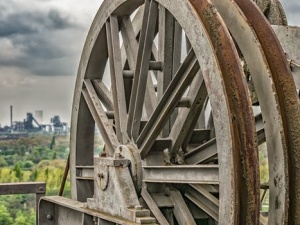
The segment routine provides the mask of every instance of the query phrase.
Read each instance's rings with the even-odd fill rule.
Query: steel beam
[[[219,174],[217,165],[193,165],[191,166],[187,165],[182,166],[143,166],[143,181],[151,183],[183,183],[204,184],[219,184]]]

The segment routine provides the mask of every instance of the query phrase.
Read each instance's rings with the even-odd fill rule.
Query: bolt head
[[[52,220],[53,218],[53,216],[49,214],[46,216],[47,220]]]

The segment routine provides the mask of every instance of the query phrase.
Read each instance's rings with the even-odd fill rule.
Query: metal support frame
[[[297,132],[300,122],[298,114],[300,107],[299,100],[295,93],[292,76],[298,73],[299,57],[290,53],[295,49],[287,47],[298,31],[273,27],[280,39],[288,39],[284,48],[287,53],[291,69],[287,65],[287,60],[269,23],[253,2],[246,0],[201,0],[113,0],[113,4],[109,1],[104,1],[93,23],[84,48],[78,72],[73,106],[70,161],[72,190],[72,200],[59,197],[42,198],[39,224],[70,224],[74,225],[93,224],[148,224],[157,221],[161,224],[198,224],[199,219],[207,218],[220,225],[259,224],[288,224],[300,221],[300,216],[296,213],[300,197],[296,191],[300,184],[297,153],[300,148]],[[270,205],[269,223],[260,215],[260,192],[258,146],[263,143],[267,144],[270,173]],[[100,157],[93,160],[95,124],[99,129],[106,146]],[[260,106],[260,114],[255,117],[247,83],[250,75]],[[271,10],[281,12],[277,3]],[[275,15],[278,20],[285,20],[280,13]],[[296,173],[294,177],[288,175]]]
[[[0,195],[4,195],[21,194],[35,194],[36,196],[36,222],[38,225],[38,214],[39,202],[41,198],[41,197],[45,196],[46,190],[46,183],[44,182],[28,182],[24,183],[4,183],[0,184]]]

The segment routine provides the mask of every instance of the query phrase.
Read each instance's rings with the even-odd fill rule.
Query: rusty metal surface
[[[234,38],[246,62],[250,72],[259,101],[263,120],[261,125],[264,130],[267,145],[269,169],[269,179],[273,181],[276,177],[280,177],[280,182],[276,184],[272,183],[271,182],[269,202],[269,211],[268,218],[269,224],[280,224],[287,223],[288,215],[287,209],[288,205],[288,157],[283,128],[281,114],[279,110],[279,104],[276,92],[274,88],[273,82],[268,64],[261,46],[258,41],[255,33],[248,21],[235,3],[229,0],[217,1],[219,0],[213,0],[212,2],[217,8],[225,22],[231,34]],[[260,135],[258,135],[259,140]],[[277,204],[279,202],[282,204]]]
[[[190,0],[197,11],[209,34],[221,67],[230,106],[234,136],[234,166],[236,166],[236,179],[237,185],[236,190],[237,198],[234,206],[240,205],[239,211],[236,215],[235,224],[259,224],[258,217],[259,213],[259,176],[257,148],[255,140],[255,133],[254,120],[250,100],[246,86],[243,80],[243,71],[239,62],[239,58],[232,40],[223,21],[216,11],[212,4],[205,1]]]
[[[247,18],[254,29],[265,53],[268,63],[270,67],[275,88],[277,92],[283,121],[285,135],[288,148],[289,160],[289,182],[290,186],[289,193],[290,198],[289,209],[289,224],[300,224],[300,179],[299,166],[300,160],[299,156],[300,144],[299,125],[300,127],[300,114],[299,116],[300,105],[292,75],[285,58],[284,52],[270,24],[266,20],[260,11],[251,1],[241,0],[237,0],[235,1]],[[278,182],[275,178],[273,182]]]

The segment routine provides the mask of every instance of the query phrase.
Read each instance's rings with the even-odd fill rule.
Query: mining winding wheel
[[[70,159],[72,194],[72,199],[79,202],[86,202],[83,207],[96,213],[91,217],[84,217],[78,224],[209,224],[235,225],[252,224],[300,224],[299,209],[300,198],[299,193],[300,178],[298,156],[300,138],[297,131],[300,126],[299,103],[293,78],[284,53],[268,21],[253,1],[245,0],[144,0],[108,0],[103,2],[93,22],[83,51],[77,78],[73,107],[71,135],[71,155]],[[269,214],[267,219],[260,215],[260,188],[258,146],[265,142],[267,146],[270,178]],[[258,114],[253,108],[244,71],[249,72],[260,105]],[[100,156],[94,157],[94,140],[98,129],[104,141],[104,149]],[[279,21],[285,21],[284,14],[280,5],[276,4]]]

